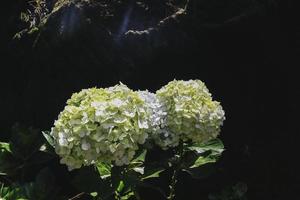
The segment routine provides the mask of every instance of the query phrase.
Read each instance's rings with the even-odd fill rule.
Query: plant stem
[[[170,188],[169,195],[167,198],[167,200],[174,200],[175,198],[175,193],[176,185],[177,181],[178,173],[181,167],[183,155],[183,142],[179,142],[181,143],[178,146],[178,147],[175,157],[177,154],[178,158],[178,159],[174,166],[173,175],[172,173],[171,181],[169,187]]]
[[[86,193],[82,192],[78,194],[71,198],[69,198],[69,200],[73,200],[78,199]]]
[[[175,189],[177,181],[178,169],[174,169],[173,174],[171,180],[171,182],[169,186],[170,190],[169,195],[167,198],[167,200],[173,200],[175,197]]]

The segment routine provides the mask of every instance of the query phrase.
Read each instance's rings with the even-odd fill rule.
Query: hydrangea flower
[[[131,90],[125,85],[121,84],[108,88],[97,88],[85,89],[75,94],[68,100],[65,108],[60,114],[51,131],[51,135],[56,140],[55,149],[56,153],[61,156],[61,163],[66,164],[70,170],[98,162],[114,163],[119,166],[128,164],[133,158],[140,144],[144,144],[150,134],[153,141],[163,149],[167,149],[178,145],[180,141],[190,141],[200,143],[217,137],[220,131],[220,127],[225,119],[224,112],[219,102],[213,101],[211,95],[203,82],[199,80],[181,81],[174,80],[159,90],[154,94],[147,91],[141,91],[135,92]]]
[[[165,105],[158,99],[156,95],[150,92],[146,91],[140,91],[138,92],[140,96],[145,102],[148,109],[147,112],[149,113],[150,117],[148,118],[151,128],[148,129],[149,135],[151,135],[151,137],[155,142],[157,144],[164,149],[167,149],[167,147],[174,147],[178,145],[179,141],[175,136],[167,127],[167,109]]]
[[[148,121],[148,122],[150,126],[148,130],[148,131],[152,133],[160,130],[162,126],[166,125],[165,124],[165,120],[167,115],[166,109],[162,103],[158,100],[155,94],[148,91],[138,91],[139,97],[144,101],[147,108],[147,112],[149,116]]]
[[[148,136],[149,120],[149,116],[146,105],[144,101],[137,92],[131,90],[126,86],[122,84],[105,89],[97,88],[85,89],[72,95],[71,99],[68,100],[65,109],[59,114],[58,118],[55,122],[50,134],[56,140],[55,149],[56,153],[61,156],[61,163],[67,165],[70,170],[79,168],[83,165],[89,165],[98,162],[114,163],[119,166],[128,164],[134,156],[139,144],[143,144]]]
[[[199,80],[179,81],[173,80],[156,92],[157,97],[160,102],[166,109],[167,114],[166,121],[166,128],[159,134],[154,134],[154,136],[158,145],[165,149],[172,146],[176,146],[180,140],[185,141],[189,140],[197,143],[204,142],[217,137],[220,131],[220,126],[222,125],[225,118],[225,114],[219,102],[213,101],[211,95],[203,82]]]

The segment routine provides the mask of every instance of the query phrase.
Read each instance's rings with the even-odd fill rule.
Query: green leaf
[[[104,179],[109,178],[107,177],[111,177],[111,165],[106,163],[98,163],[97,162],[96,167],[99,173],[101,178]]]
[[[188,167],[191,168],[195,168],[209,163],[213,163],[216,162],[224,150],[224,146],[221,140],[217,139],[213,139],[215,140],[208,141],[207,143],[197,144],[195,144],[192,146],[187,147],[187,149],[192,151],[195,153],[194,160],[190,166]]]
[[[25,195],[24,190],[23,188],[13,184],[12,186],[8,187],[1,186],[0,195],[0,199],[2,198],[4,200],[28,200],[27,196]]]
[[[127,193],[126,194],[121,196],[121,200],[126,200],[131,199],[129,198],[133,196],[136,194],[132,191],[131,191]]]
[[[202,165],[204,165],[208,163],[213,163],[217,161],[217,159],[213,157],[209,157],[211,156],[205,157],[199,156],[198,158],[192,166],[190,166],[190,168],[194,168],[198,167]]]
[[[192,146],[188,147],[187,148],[200,154],[205,152],[208,151],[212,151],[212,154],[221,154],[224,150],[224,146],[221,140],[219,139],[214,139],[205,143],[197,144],[193,144]]]
[[[132,170],[140,174],[144,174],[144,166],[143,166],[144,164],[147,151],[147,149],[146,151],[145,149],[141,151],[130,163],[128,167],[129,170]]]
[[[144,173],[144,167],[134,167],[133,170],[138,173],[143,175]]]
[[[147,155],[147,150],[145,149],[143,150],[142,151],[136,158],[131,161],[132,163],[139,162],[144,162],[145,161],[146,153]]]
[[[11,175],[11,176],[15,175],[17,170],[17,166],[20,164],[19,161],[14,158],[10,150],[10,148],[8,144],[6,143],[1,143],[0,154],[0,175]]]
[[[11,151],[10,144],[8,143],[0,142],[0,150],[3,149],[1,150],[6,150],[6,151],[11,153]]]
[[[42,133],[44,137],[47,141],[52,147],[55,147],[55,141],[53,137],[51,136],[49,131],[42,131]]]
[[[117,186],[117,191],[120,193],[124,188],[125,185],[123,181],[121,180],[119,183],[118,188]]]
[[[96,192],[92,192],[89,194],[93,197],[97,197],[98,193]]]
[[[165,169],[161,168],[154,168],[150,169],[147,169],[141,179],[142,180],[150,179],[151,178],[155,178],[159,177],[161,172],[165,171]]]

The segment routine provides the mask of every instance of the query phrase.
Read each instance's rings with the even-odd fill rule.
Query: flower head
[[[159,136],[156,136],[157,142],[160,146],[166,148],[175,144],[176,145],[180,140],[185,141],[191,140],[193,142],[203,142],[217,137],[220,131],[220,127],[225,119],[224,112],[219,102],[213,101],[211,95],[203,82],[199,80],[181,81],[174,80],[156,92],[158,100],[166,107],[166,112],[168,113],[166,121],[166,132],[162,132]],[[172,142],[169,141],[171,137]]]
[[[61,156],[61,163],[66,164],[70,170],[81,167],[83,165],[89,165],[98,162],[112,162],[118,165],[128,164],[134,156],[139,144],[143,144],[148,136],[147,130],[149,126],[147,108],[143,99],[141,99],[137,92],[131,90],[126,86],[122,84],[105,89],[97,88],[85,89],[78,93],[73,94],[71,98],[67,102],[65,109],[61,112],[52,129],[51,134],[55,139],[56,143],[55,148],[56,152]]]

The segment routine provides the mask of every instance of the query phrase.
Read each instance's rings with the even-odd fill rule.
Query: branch
[[[69,198],[68,200],[73,200],[78,199],[86,193],[82,192],[78,194],[73,197]]]
[[[179,22],[178,18],[182,16],[186,15],[186,12],[190,1],[188,0],[187,0],[185,5],[184,8],[179,8],[176,12],[169,16],[168,16],[160,21],[159,22],[156,26],[147,28],[148,29],[142,30],[129,30],[125,33],[124,34],[125,37],[130,35],[135,36],[148,35],[154,31],[157,31],[171,22],[174,21],[178,23]]]

